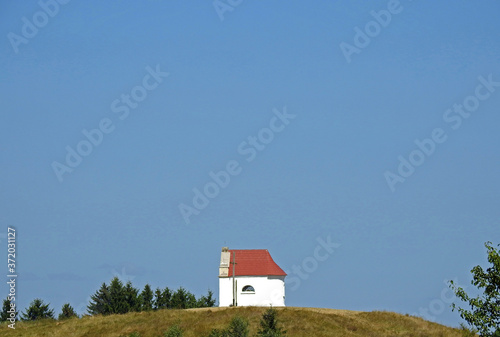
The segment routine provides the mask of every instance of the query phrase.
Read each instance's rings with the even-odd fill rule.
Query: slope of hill
[[[266,309],[255,307],[239,307],[237,308],[211,308],[180,310],[163,310],[152,312],[132,313],[121,315],[87,317],[62,321],[17,322],[15,331],[10,329],[4,324],[1,325],[0,335],[31,337],[49,336],[54,337],[112,337],[127,336],[133,332],[138,332],[141,337],[160,337],[171,326],[177,324],[184,330],[184,337],[202,337],[207,335],[212,328],[225,328],[233,317],[238,316],[243,317],[249,320],[251,334],[256,334],[261,316]],[[278,308],[278,318],[290,337],[331,336],[371,336],[375,337],[394,336],[438,336],[442,337],[463,336],[460,330],[429,322],[417,317],[407,316],[389,312],[362,312],[328,309],[286,307],[288,308]]]

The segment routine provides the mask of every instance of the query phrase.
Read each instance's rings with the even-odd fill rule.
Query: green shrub
[[[230,324],[229,325],[228,332],[228,336],[231,337],[247,337],[249,334],[248,325],[248,321],[245,319],[238,316],[234,318],[233,318]]]
[[[164,337],[181,337],[183,336],[183,332],[181,328],[177,325],[175,325],[171,327],[170,326],[169,330],[164,333]]]
[[[266,310],[262,316],[260,323],[260,328],[257,334],[258,336],[267,337],[277,337],[282,336],[286,334],[286,330],[284,330],[278,326],[277,311],[271,307],[270,309]]]

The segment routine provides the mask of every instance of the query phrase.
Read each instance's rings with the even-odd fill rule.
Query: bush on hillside
[[[286,330],[284,330],[278,326],[277,311],[272,308],[266,310],[262,316],[260,323],[260,328],[256,336],[269,337],[278,337],[282,336],[286,334]]]
[[[183,336],[183,332],[181,328],[177,325],[175,325],[171,327],[164,333],[164,337],[181,337]]]
[[[224,330],[212,329],[208,336],[209,337],[249,337],[248,321],[242,317],[236,316],[231,321],[228,327]]]

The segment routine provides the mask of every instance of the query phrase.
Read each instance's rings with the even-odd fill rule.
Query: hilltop
[[[249,320],[251,334],[256,333],[261,316],[267,308],[255,307],[221,308],[209,308],[178,310],[160,310],[156,311],[105,316],[89,316],[79,319],[71,319],[64,321],[49,320],[34,322],[17,322],[15,331],[2,324],[0,335],[6,335],[7,328],[9,336],[38,337],[46,336],[59,337],[112,337],[127,336],[133,332],[138,332],[141,337],[159,337],[171,326],[177,324],[184,330],[184,337],[197,337],[206,336],[212,328],[224,328],[234,316],[238,315]],[[278,316],[282,326],[288,330],[287,336],[291,337],[364,336],[378,337],[391,336],[438,336],[443,337],[462,336],[461,330],[426,321],[421,318],[389,312],[365,312],[329,309],[287,307],[278,309]]]

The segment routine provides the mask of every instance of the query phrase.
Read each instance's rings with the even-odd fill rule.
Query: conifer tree
[[[155,311],[156,310],[162,309],[162,292],[160,288],[156,288],[154,295],[153,303],[153,307]]]
[[[155,290],[155,294],[153,302],[154,308],[155,310],[171,308],[171,300],[172,294],[171,290],[167,287],[162,291],[159,287]]]
[[[140,296],[141,302],[141,310],[144,311],[149,311],[153,309],[153,297],[154,295],[150,285],[146,284],[143,291],[142,291]]]
[[[285,330],[278,326],[277,311],[271,307],[270,309],[266,310],[262,316],[260,323],[260,328],[257,334],[258,336],[269,337],[275,337],[282,336],[286,334]]]
[[[91,300],[87,308],[89,313],[92,315],[103,314],[101,315],[116,314],[123,314],[132,311],[141,311],[140,299],[138,295],[138,289],[134,288],[129,280],[125,287],[118,277],[114,277],[108,286],[104,282],[101,287],[95,294],[91,296]]]
[[[229,327],[227,331],[228,332],[228,336],[235,337],[246,337],[249,335],[248,322],[247,320],[241,317],[237,316],[232,319],[229,325]]]
[[[184,308],[188,309],[189,308],[197,308],[198,304],[198,300],[196,299],[195,295],[188,291],[187,290],[187,294],[185,303]]]
[[[182,337],[183,335],[183,330],[177,325],[173,325],[175,326],[171,326],[164,334],[164,337]]]
[[[127,300],[127,296],[122,282],[120,281],[118,277],[114,277],[111,281],[109,286],[110,300],[110,314],[121,314],[129,312],[130,306]]]
[[[21,318],[26,321],[30,320],[49,319],[54,319],[54,311],[51,309],[49,309],[49,304],[45,304],[41,299],[37,298],[32,301],[26,311],[21,313]]]
[[[111,296],[109,288],[104,282],[100,288],[95,294],[91,296],[91,300],[88,306],[87,305],[87,310],[90,315],[98,315],[100,314],[105,315],[111,313]]]
[[[207,307],[213,307],[215,304],[216,300],[213,295],[213,292],[210,290],[208,290],[208,294],[206,296],[202,296],[202,297],[198,299],[197,304],[196,306],[200,308]]]
[[[131,311],[141,311],[141,303],[139,295],[138,296],[139,291],[138,289],[133,287],[131,281],[128,281],[124,288],[123,286],[124,299],[125,301],[124,306],[126,311],[124,313]]]
[[[73,308],[69,303],[65,303],[62,307],[62,312],[59,314],[58,319],[61,320],[75,317],[79,317],[78,316]]]
[[[3,304],[2,311],[0,315],[0,322],[3,322],[8,320],[9,319],[13,318],[17,320],[18,318],[18,313],[16,309],[12,310],[11,301],[7,298],[3,300]],[[11,317],[11,314],[13,314],[13,317]]]
[[[172,295],[173,297],[172,291],[167,287],[166,286],[162,293],[162,300],[164,304],[164,308],[172,308]]]
[[[192,299],[191,294],[182,287],[180,287],[172,296],[171,302],[172,304],[172,308],[179,309],[183,309],[188,308],[188,304],[191,299]]]

